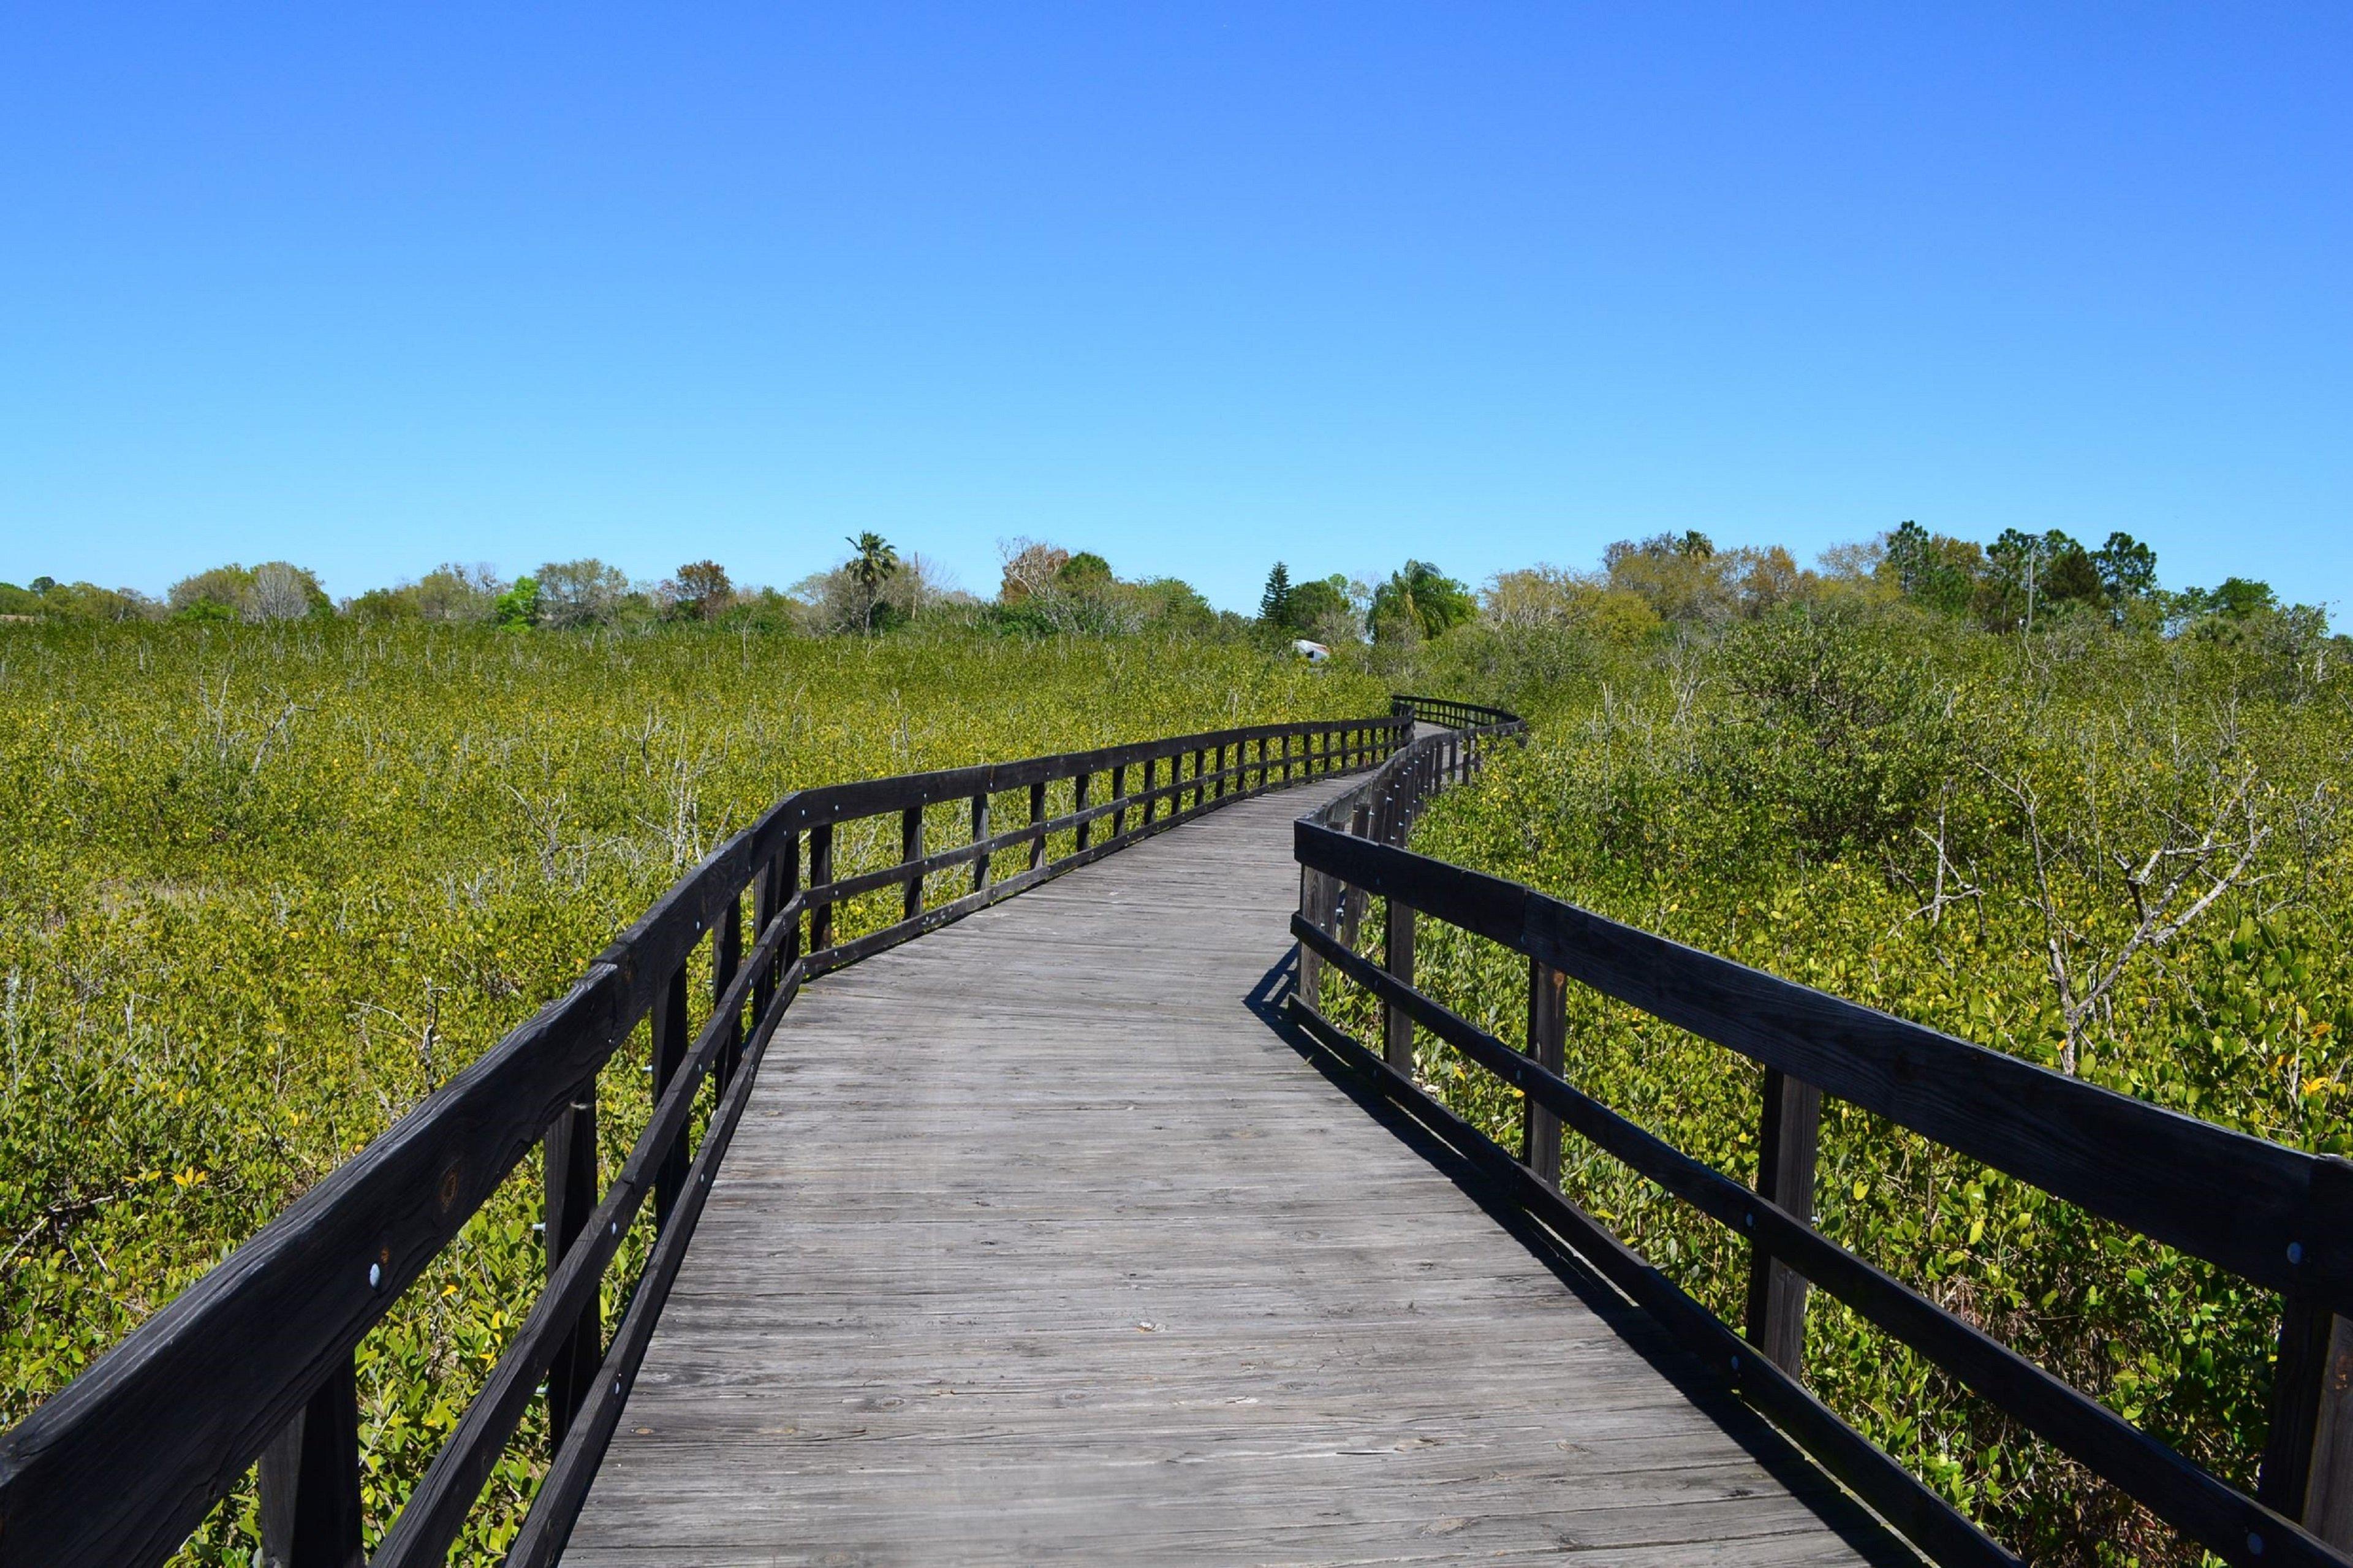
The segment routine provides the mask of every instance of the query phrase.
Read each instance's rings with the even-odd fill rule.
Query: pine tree
[[[1286,626],[1290,624],[1293,592],[1286,565],[1278,561],[1270,572],[1262,593],[1259,614],[1261,622],[1276,626]]]

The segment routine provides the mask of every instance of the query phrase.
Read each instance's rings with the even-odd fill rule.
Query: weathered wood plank
[[[565,1556],[575,1563],[896,1562],[1522,1562],[1583,1547],[1630,1564],[1909,1562],[1864,1515],[1746,1411],[1691,1375],[1650,1321],[1589,1284],[1573,1289],[1465,1195],[1475,1180],[1355,1109],[1264,1017],[1298,885],[1287,822],[1340,786],[1336,781],[1229,805],[809,985],[780,1026]]]

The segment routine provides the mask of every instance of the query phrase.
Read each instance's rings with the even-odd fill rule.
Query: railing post
[[[1320,1010],[1322,955],[1303,939],[1296,943],[1296,995],[1307,1004]],[[1310,868],[1301,868],[1300,911],[1307,923],[1320,930],[1327,929],[1324,877]]]
[[[1800,1221],[1810,1223],[1812,1216],[1821,1092],[1815,1087],[1768,1068],[1765,1073],[1757,1190],[1760,1195]],[[1753,1242],[1746,1315],[1747,1338],[1768,1360],[1794,1378],[1802,1373],[1807,1281]]]
[[[1565,1069],[1566,974],[1531,958],[1529,964],[1529,991],[1526,1050],[1536,1065],[1556,1075]],[[1529,1096],[1524,1101],[1524,1163],[1537,1178],[1556,1188],[1559,1183],[1563,1129],[1556,1116]]]
[[[985,842],[990,836],[990,797],[986,792],[974,795],[971,800],[972,837],[976,844]],[[992,857],[985,851],[975,860],[972,876],[972,888],[975,892],[985,891],[990,884],[992,867]]]
[[[809,860],[808,879],[811,890],[829,885],[834,879],[833,864],[834,826],[827,823],[813,826],[809,833]],[[832,947],[833,905],[829,899],[822,904],[812,904],[808,913],[808,950],[813,955]]]
[[[550,1124],[543,1143],[544,1246],[550,1277],[579,1236],[597,1201],[596,1085],[593,1078],[577,1091],[579,1097]],[[601,1313],[597,1297],[593,1293],[556,1352],[547,1375],[550,1452],[560,1447],[571,1422],[588,1396],[603,1357]]]
[[[1124,781],[1126,770],[1124,765],[1112,768],[1110,785],[1113,805],[1112,816],[1112,835],[1115,838],[1124,833],[1126,815]]]
[[[724,994],[734,980],[741,965],[743,900],[740,892],[723,909],[714,936],[712,979],[712,1004],[714,1011],[723,1005]],[[743,1038],[741,1003],[727,1025],[717,1059],[716,1086],[723,1092],[740,1061]],[[765,868],[755,875],[755,886],[765,887],[772,873]],[[684,1160],[684,1138],[682,1133],[677,1146],[681,1158]]]
[[[1342,945],[1354,952],[1359,935],[1362,915],[1369,895],[1351,884],[1342,883],[1339,893],[1339,918],[1337,936]],[[1351,836],[1359,838],[1366,838],[1371,808],[1367,803],[1360,802],[1352,810],[1348,830]]]
[[[689,978],[686,965],[682,962],[665,984],[662,997],[656,1004],[651,1016],[653,1070],[651,1097],[658,1102],[683,1062],[690,1045],[689,1009]],[[657,1230],[667,1226],[669,1216],[684,1186],[689,1162],[683,1130],[660,1160],[656,1171],[655,1210]]]
[[[1156,793],[1159,758],[1147,756],[1143,765],[1143,782],[1140,792],[1141,803],[1139,827],[1148,827],[1155,820],[1160,804]]]
[[[768,863],[756,869],[753,883],[752,932],[755,943],[764,938],[787,894],[781,892],[783,867],[788,862],[797,875],[797,833],[787,833]],[[765,1016],[773,996],[782,963],[788,961],[780,954],[778,960],[764,965],[754,978],[751,993],[751,1015],[755,1025]]]
[[[1192,802],[1193,809],[1198,810],[1208,801],[1208,782],[1206,770],[1208,752],[1206,748],[1197,748],[1193,752],[1193,781]]]
[[[1074,784],[1074,812],[1084,814],[1089,805],[1090,775],[1082,773],[1075,776]],[[1082,821],[1075,828],[1074,852],[1087,849],[1092,823],[1089,821]]]
[[[1047,783],[1040,781],[1030,785],[1029,798],[1030,825],[1035,827],[1046,820]],[[1035,870],[1043,868],[1047,858],[1047,835],[1040,830],[1031,840],[1029,868]]]
[[[264,1562],[273,1568],[357,1568],[364,1563],[355,1371],[352,1357],[346,1354],[301,1410],[264,1451],[259,1463],[259,1508]]]
[[[1388,898],[1384,968],[1392,978],[1409,987],[1413,984],[1415,967],[1415,910],[1393,897]],[[1384,1011],[1384,1057],[1389,1066],[1410,1077],[1413,1065],[1413,1024],[1409,1014],[1397,1003],[1387,1003]]]
[[[2337,1363],[2339,1322],[2324,1301],[2306,1290],[2284,1292],[2270,1402],[2268,1434],[2259,1475],[2257,1500],[2287,1517],[2309,1519],[2314,1502],[2342,1510],[2353,1499],[2343,1498],[2329,1473],[2345,1463],[2333,1451],[2342,1446],[2335,1429],[2323,1440],[2324,1425],[2334,1427],[2341,1421],[2348,1398]],[[2323,1460],[2324,1446],[2332,1452]]]
[[[2306,1530],[2340,1551],[2353,1546],[2353,1321],[2332,1316],[2318,1388],[2301,1518]]]
[[[800,890],[800,835],[796,831],[786,834],[772,876],[774,909],[780,910]],[[765,1015],[767,1001],[772,1001],[784,972],[801,958],[800,922],[797,915],[783,938],[770,980],[768,994],[754,1016],[754,1027]]]
[[[902,862],[906,865],[920,862],[924,853],[923,807],[920,805],[902,811]],[[905,883],[902,903],[902,920],[913,920],[922,912],[923,891],[922,871],[918,868],[911,873]]]

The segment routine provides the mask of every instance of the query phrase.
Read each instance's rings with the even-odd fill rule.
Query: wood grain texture
[[[1902,1549],[1636,1312],[1559,1258],[1539,1258],[1479,1205],[1491,1183],[1399,1120],[1366,1115],[1273,1019],[1273,974],[1299,886],[1290,819],[1346,784],[1325,781],[1224,808],[807,987],[776,1032],[565,1557],[574,1564],[1027,1563],[1525,1563],[1579,1551],[1617,1564],[1909,1562]]]

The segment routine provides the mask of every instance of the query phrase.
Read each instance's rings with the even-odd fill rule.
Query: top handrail
[[[662,1297],[701,1199],[687,1163],[690,1099],[707,1078],[721,1094],[691,1170],[708,1181],[769,1034],[804,979],[915,936],[1208,810],[1307,778],[1370,766],[1397,749],[1411,721],[1395,715],[1229,728],[1085,751],[794,791],[691,869],[590,963],[579,979],[332,1173],[0,1439],[0,1567],[161,1563],[262,1457],[265,1530],[327,1519],[335,1562],[358,1552],[358,1488],[350,1373],[354,1348],[537,1143],[547,1142],[549,1283],[493,1376],[386,1536],[377,1564],[439,1563],[538,1381],[546,1377],[560,1448],[510,1562],[553,1561],[595,1467]],[[643,1018],[653,1023],[657,1103],[644,1140],[600,1205],[595,1189],[594,1088],[599,1071]],[[835,826],[892,812],[901,815],[903,917],[878,931],[834,942],[833,912],[861,881],[831,872]],[[596,1283],[640,1198],[651,1194],[664,1228],[608,1352],[596,1323]],[[924,808],[970,798],[973,842],[926,854]],[[690,1031],[687,963],[709,941],[715,994],[699,1030]],[[1026,820],[1004,833],[991,831],[992,796],[1028,788]],[[928,904],[926,882],[950,867],[969,868],[971,891]],[[315,1463],[318,1430],[343,1427],[334,1464]],[[996,861],[1026,848],[1028,865],[999,880]],[[1049,786],[1068,783],[1071,809],[1050,815]],[[273,1507],[272,1486],[303,1500]],[[748,896],[753,941],[742,937]]]

